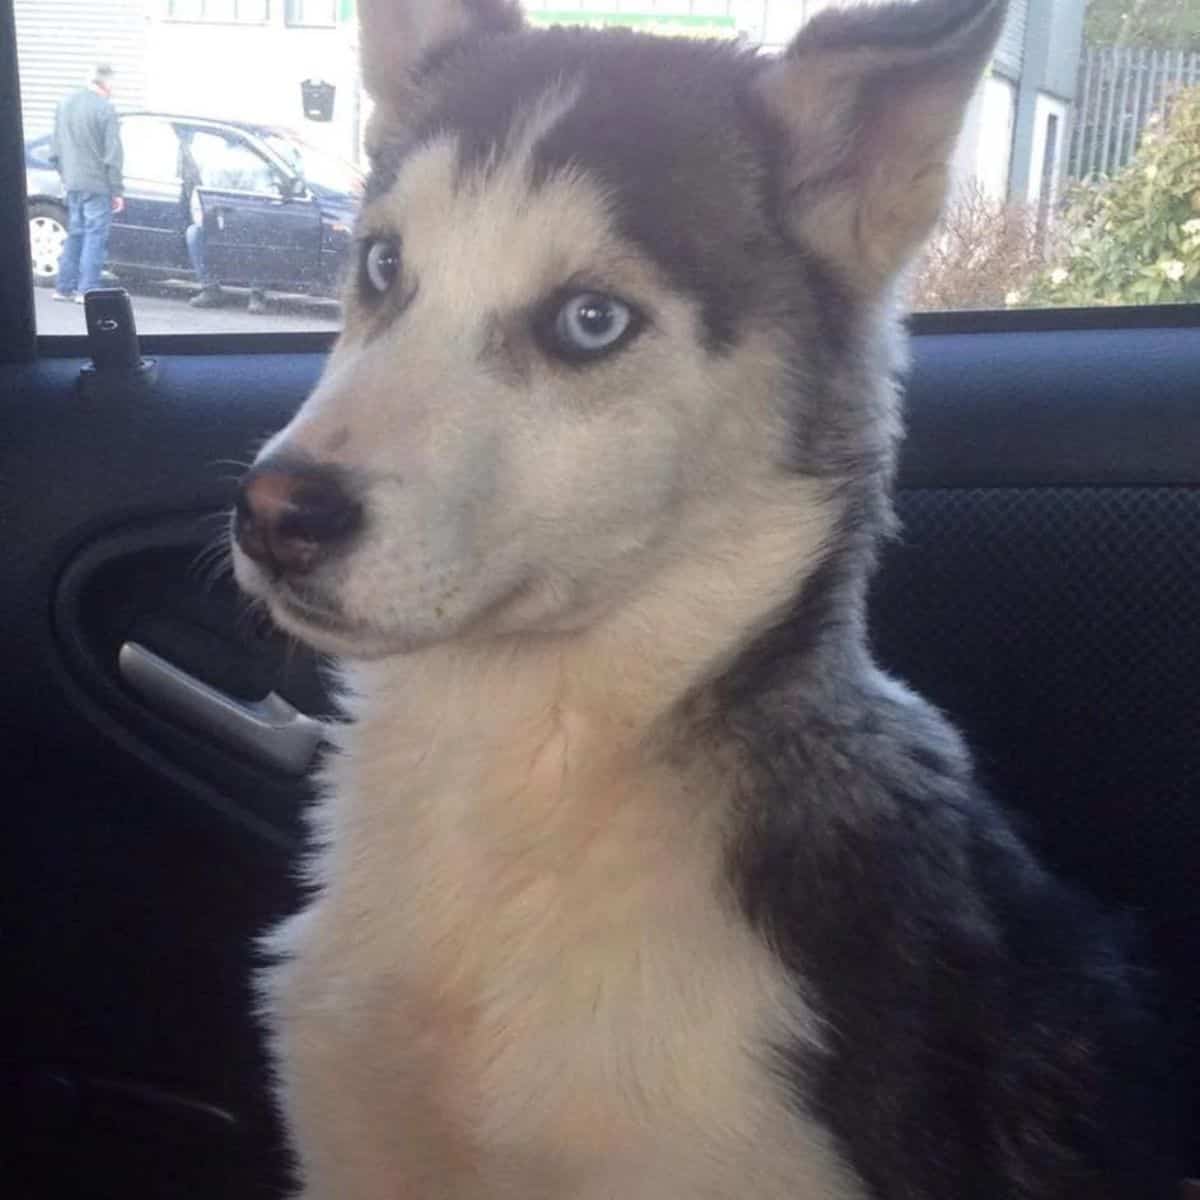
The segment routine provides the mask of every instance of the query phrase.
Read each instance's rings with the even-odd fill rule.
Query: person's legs
[[[203,289],[211,286],[214,282],[208,271],[206,249],[206,234],[203,226],[198,224],[192,224],[187,228],[185,237],[189,258],[198,281]]]
[[[206,233],[203,225],[193,224],[187,228],[185,237],[190,260],[201,289],[199,293],[191,299],[190,304],[195,307],[212,307],[222,302],[223,298],[222,289],[209,272],[206,249]]]
[[[66,195],[68,215],[68,232],[60,257],[55,291],[60,295],[70,296],[76,292],[79,283],[81,254],[84,238],[83,192],[68,191]]]
[[[112,197],[106,193],[85,193],[83,197],[84,236],[80,262],[79,291],[84,294],[101,286],[101,277],[107,253],[107,247],[112,218]]]

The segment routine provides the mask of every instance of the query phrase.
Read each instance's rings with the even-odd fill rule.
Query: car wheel
[[[67,235],[67,215],[63,206],[50,202],[35,202],[29,206],[29,236],[34,283],[43,286],[50,286],[57,279],[58,264]]]

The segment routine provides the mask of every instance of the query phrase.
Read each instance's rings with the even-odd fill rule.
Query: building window
[[[337,23],[339,0],[285,0],[285,21],[287,25],[299,27],[334,27]]]
[[[270,19],[270,0],[168,0],[167,18],[172,21],[247,24],[266,24]]]

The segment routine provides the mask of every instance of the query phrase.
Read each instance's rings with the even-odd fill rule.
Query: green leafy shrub
[[[1175,93],[1165,120],[1154,120],[1146,129],[1134,159],[1114,178],[1096,185],[1077,187],[1067,200],[1066,212],[1060,220],[1057,239],[1060,249],[1049,265],[1035,276],[1027,289],[1015,289],[1007,303],[1034,306],[1143,304],[1200,301],[1200,86]]]

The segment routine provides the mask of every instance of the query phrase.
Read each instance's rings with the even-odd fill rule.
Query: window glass
[[[174,128],[169,122],[145,117],[127,117],[121,123],[121,133],[124,153],[124,174],[130,181],[171,182],[179,178],[179,141]]]
[[[195,130],[189,140],[189,149],[197,171],[196,180],[202,187],[264,195],[277,193],[278,177],[264,158],[244,142],[204,130]]]
[[[165,16],[170,20],[181,21],[237,23],[237,22],[260,23],[268,21],[270,12],[270,0],[167,0]]]
[[[297,26],[332,26],[336,24],[339,5],[339,0],[285,0],[285,20],[288,25]]]
[[[26,144],[26,161],[30,166],[49,169],[53,165],[50,160],[50,135],[44,135],[40,137],[28,140]]]
[[[357,196],[361,193],[365,179],[363,171],[349,162],[296,137],[279,132],[265,132],[261,139],[303,181],[319,188]]]
[[[1200,5],[1169,0],[1010,0],[1009,16],[995,57],[968,116],[955,167],[955,184],[942,225],[914,273],[912,298],[916,308],[949,309],[1200,302],[1200,115]]]
[[[238,228],[246,260],[271,259],[267,312],[250,313],[247,292],[231,281],[224,306],[197,310],[187,303],[199,282],[192,262],[162,246],[184,247],[190,205],[155,211],[162,198],[137,196],[136,181],[169,182],[180,174],[168,125],[128,116],[123,127],[130,209],[113,222],[122,262],[110,256],[111,276],[130,286],[143,329],[172,331],[336,328],[338,283],[353,255],[350,235],[365,168],[363,136],[372,109],[358,73],[356,0],[45,0],[15,0],[32,232],[39,239],[37,282],[52,285],[63,216],[62,189],[45,149],[56,106],[102,61],[114,66],[112,101],[122,113],[169,114],[206,125],[192,149],[215,186],[250,196],[275,193],[276,208],[250,222],[231,209],[225,228]],[[911,272],[908,294],[914,307],[924,310],[1200,301],[1200,4],[1167,0],[1010,0],[1008,21],[971,107],[952,166],[953,187],[943,222]],[[523,0],[531,24],[619,25],[692,38],[732,38],[771,54],[783,49],[803,22],[835,0]],[[44,332],[76,332],[81,314],[49,302],[49,288],[38,291],[38,318]],[[270,168],[245,138],[307,186],[280,197]],[[280,268],[281,245],[296,257],[293,271]],[[223,261],[217,245],[209,262]]]

